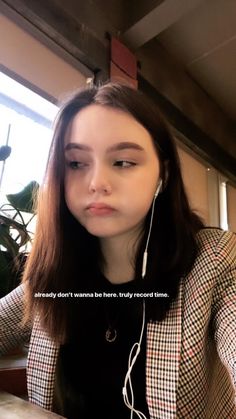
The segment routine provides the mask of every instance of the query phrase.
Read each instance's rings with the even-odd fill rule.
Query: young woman
[[[204,228],[202,221],[190,209],[184,188],[176,146],[167,126],[157,109],[139,92],[125,85],[107,82],[104,86],[87,88],[78,92],[62,107],[57,119],[44,182],[41,189],[37,212],[37,228],[33,246],[23,277],[22,285],[1,300],[0,319],[0,346],[3,351],[30,338],[28,362],[28,392],[30,401],[61,414],[69,419],[90,419],[96,417],[118,419],[133,418],[236,418],[236,242],[234,234],[216,229]]]

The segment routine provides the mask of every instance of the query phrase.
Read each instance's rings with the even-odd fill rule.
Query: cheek
[[[75,172],[69,171],[65,175],[64,181],[65,195],[73,197],[71,196],[75,195],[74,196],[78,195],[78,191],[81,187],[79,183],[78,177],[76,176]]]
[[[132,194],[134,199],[136,203],[140,202],[140,205],[146,206],[150,206],[151,203],[153,199],[158,185],[159,179],[159,172],[154,171],[156,172],[151,176],[141,176],[133,189]]]
[[[150,191],[146,191],[148,190],[141,186],[129,196],[128,201],[124,202],[124,205],[126,205],[127,212],[129,213],[129,218],[134,218],[135,222],[140,221],[145,218],[152,204],[154,197],[155,190],[154,192]],[[155,187],[155,185],[153,189],[154,191]]]
[[[153,196],[150,197],[149,195],[149,197],[143,200],[142,204],[140,204],[139,209],[140,216],[143,218],[145,218],[150,209],[151,206],[154,198]]]
[[[129,199],[132,204],[131,207],[132,211],[136,213],[138,215],[139,213],[140,218],[145,218],[145,217],[150,209],[154,199],[155,193],[157,189],[159,176],[158,177],[159,173],[158,172],[156,177],[154,176],[145,181],[142,179],[133,192],[130,196]]]

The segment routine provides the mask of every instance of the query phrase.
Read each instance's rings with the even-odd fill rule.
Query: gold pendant
[[[111,343],[115,341],[117,336],[117,332],[116,329],[114,329],[108,328],[106,332],[105,337],[107,342]]]

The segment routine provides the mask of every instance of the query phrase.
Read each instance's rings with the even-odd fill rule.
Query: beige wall
[[[193,210],[197,212],[198,216],[199,214],[208,225],[209,223],[209,214],[208,191],[207,167],[202,164],[195,159],[182,149],[178,147],[179,154],[181,163],[184,182],[191,206]]]
[[[71,91],[86,83],[86,79],[84,75],[61,58],[44,45],[37,40],[6,17],[0,14],[0,64],[29,82],[32,85],[37,87],[51,96],[57,99],[62,97],[66,92]]]
[[[229,229],[235,232],[236,232],[236,188],[233,187],[229,185],[227,185],[227,197],[228,215],[228,221]]]

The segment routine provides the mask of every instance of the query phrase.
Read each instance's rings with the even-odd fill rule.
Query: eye
[[[87,164],[82,162],[76,161],[67,161],[66,163],[69,168],[73,170],[77,170],[85,168],[87,165]]]
[[[116,162],[115,160],[114,166],[120,167],[123,168],[128,168],[136,165],[136,163],[126,160],[117,160]]]

